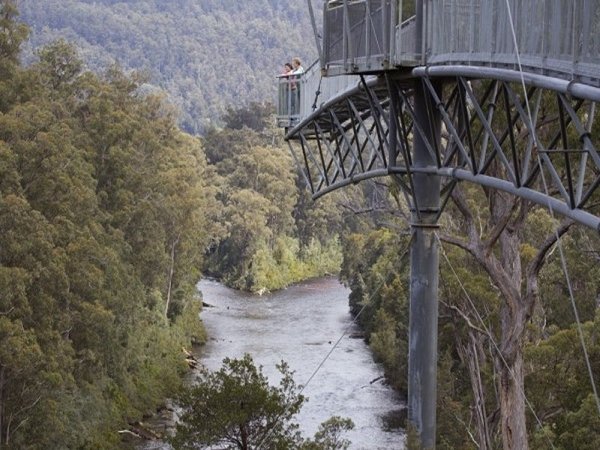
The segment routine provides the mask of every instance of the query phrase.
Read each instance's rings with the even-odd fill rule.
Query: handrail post
[[[368,67],[371,61],[371,31],[373,24],[372,25],[371,8],[371,2],[372,1],[368,0],[365,5],[365,60]]]
[[[390,48],[388,57],[389,65],[391,66],[395,63],[396,59],[396,31],[397,27],[400,23],[398,8],[401,8],[402,0],[392,0],[390,7],[390,25],[389,36]]]
[[[415,11],[416,15],[415,30],[416,37],[415,42],[415,54],[422,56],[423,40],[424,25],[425,19],[424,15],[423,0],[415,0]]]
[[[313,8],[312,4],[312,0],[307,0],[311,22],[313,29],[314,36],[320,63],[320,65],[323,69],[324,65],[324,58],[323,51],[319,37]]]
[[[348,4],[347,0],[343,0],[343,52],[344,68],[347,72],[348,68],[348,59],[353,58],[352,46],[351,37],[351,28],[350,24]]]

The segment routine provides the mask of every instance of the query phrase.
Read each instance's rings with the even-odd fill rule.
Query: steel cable
[[[572,287],[562,246],[562,240],[557,230],[555,230],[562,268],[565,275],[568,287],[569,295],[577,325],[579,337],[581,342],[589,376],[599,415],[600,415],[600,400],[597,390],[591,365],[589,358],[577,307],[574,298]],[[531,127],[531,131],[535,146],[538,150],[537,155],[537,160],[543,183],[546,197],[550,198],[548,188],[543,170],[542,162],[539,155],[540,144],[533,125],[531,110],[527,93],[521,61],[520,52],[516,36],[513,18],[509,2],[509,0],[505,0],[509,18],[514,46],[523,90],[527,113]],[[548,202],[548,209],[554,219],[554,211],[550,202]]]
[[[479,313],[474,303],[448,257],[444,249],[443,244],[436,231],[435,235],[441,248],[443,257],[448,264],[453,274],[456,278],[462,291],[463,291],[473,310],[477,318],[483,327],[490,339],[494,348],[497,352],[502,362],[509,372],[514,381],[519,391],[525,400],[528,407],[541,429],[544,429],[542,423],[525,394],[524,389],[518,382],[514,373],[508,364],[495,340],[491,331]],[[555,448],[546,431],[544,434],[552,448]]]

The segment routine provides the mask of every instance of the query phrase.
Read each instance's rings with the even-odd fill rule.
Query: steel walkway
[[[518,195],[600,231],[600,170],[599,137],[596,105],[600,100],[600,0],[509,1],[510,11],[503,0],[422,0],[422,15],[401,17],[407,2],[390,0],[325,1],[323,46],[320,63],[315,65],[298,81],[301,95],[296,115],[282,107],[290,80],[280,79],[280,124],[286,127],[286,136],[314,197],[363,179],[393,174],[414,203],[413,174],[424,173],[443,177],[444,203],[456,182],[465,180]],[[442,119],[441,141],[436,143],[415,119],[415,89],[423,89],[427,94],[426,113]],[[435,164],[427,167],[414,167],[414,137],[422,138]]]

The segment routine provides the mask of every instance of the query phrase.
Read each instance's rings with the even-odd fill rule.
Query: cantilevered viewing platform
[[[435,237],[439,219],[459,182],[475,183],[488,191],[501,191],[600,232],[600,121],[596,110],[600,99],[600,0],[331,0],[323,3],[323,32],[320,40],[310,0],[308,0],[320,59],[302,76],[279,79],[278,121],[313,198],[370,178],[389,176],[399,187],[411,215],[411,260],[409,349],[408,424],[417,431],[423,448],[435,448],[436,430],[438,244]],[[517,433],[505,433],[521,443],[524,439],[522,426]],[[525,422],[524,414],[514,423],[519,426]],[[506,377],[500,381],[508,386],[513,382]]]
[[[315,93],[320,89],[317,105],[325,102],[345,89],[357,85],[357,76],[337,80],[336,76],[410,72],[417,67],[431,75],[452,76],[457,73],[486,78],[492,76],[512,81],[516,78],[505,71],[519,71],[519,62],[529,84],[553,88],[588,98],[598,98],[598,90],[589,88],[600,88],[600,2],[576,0],[517,1],[509,0],[510,15],[505,1],[489,0],[424,0],[420,2],[405,0],[332,0],[323,3],[323,36],[320,60],[298,80],[300,87],[300,102],[292,112],[289,79],[280,78],[278,121],[281,126],[288,127],[311,113],[315,104]],[[422,4],[422,14],[416,15],[416,4]],[[514,37],[518,46],[519,58],[516,57]],[[514,31],[509,19],[513,17]]]

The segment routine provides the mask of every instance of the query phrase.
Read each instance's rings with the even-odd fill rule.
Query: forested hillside
[[[177,391],[186,368],[181,349],[205,338],[197,318],[200,305],[195,287],[205,250],[218,231],[210,218],[217,212],[217,201],[211,183],[212,178],[199,139],[183,134],[176,126],[170,107],[158,97],[137,95],[137,82],[114,69],[102,77],[83,70],[74,50],[63,42],[43,49],[37,62],[25,70],[18,63],[19,44],[27,37],[27,30],[13,21],[15,12],[9,1],[0,8],[0,219],[0,447],[40,449],[77,448],[115,448],[120,442],[118,431]]]
[[[75,47],[61,40],[41,49],[27,68],[20,63],[20,47],[28,37],[28,28],[18,20],[13,2],[0,2],[0,290],[0,447],[39,449],[78,448],[119,448],[121,431],[178,392],[187,369],[185,349],[206,339],[198,316],[201,306],[196,286],[204,267],[223,278],[228,284],[250,290],[274,289],[307,277],[338,270],[341,256],[337,235],[343,217],[334,204],[314,203],[296,190],[298,180],[272,120],[270,107],[257,103],[224,109],[222,129],[211,128],[204,139],[187,134],[178,128],[175,111],[162,94],[149,92],[137,75],[112,67],[99,74],[87,70]]]
[[[406,392],[410,215],[396,185],[387,179],[360,183],[313,202],[303,188],[265,101],[274,98],[273,76],[293,54],[311,61],[314,45],[305,2],[281,0],[20,0],[21,20],[31,25],[31,39],[10,1],[0,3],[0,448],[119,448],[121,431],[179,390],[187,366],[181,349],[206,339],[197,317],[202,306],[195,287],[202,270],[237,288],[258,292],[280,288],[300,279],[336,271],[343,255],[341,278],[351,288],[350,305],[389,381],[401,392]],[[518,398],[531,449],[600,449],[600,421],[568,292],[573,289],[593,374],[600,374],[600,240],[598,234],[553,217],[544,209],[495,191],[459,184],[453,192],[438,231],[441,246],[438,409],[438,449],[503,448],[503,421],[515,411],[507,401],[507,386],[519,386],[511,398]],[[556,229],[560,230],[571,286],[565,279],[556,244]],[[559,126],[557,110],[543,103],[547,129]]]
[[[31,27],[31,37],[24,54],[26,61],[32,61],[34,50],[59,38],[65,38],[81,49],[82,58],[90,69],[100,72],[116,62],[126,71],[132,69],[143,71],[148,77],[147,90],[159,88],[168,92],[171,103],[176,104],[180,112],[179,123],[190,133],[202,133],[208,125],[218,122],[226,107],[233,105],[245,106],[252,101],[273,101],[275,97],[274,76],[279,73],[281,66],[293,56],[299,56],[309,63],[316,58],[315,44],[305,1],[271,0],[133,0],[126,1],[106,0],[19,0],[20,18]]]

